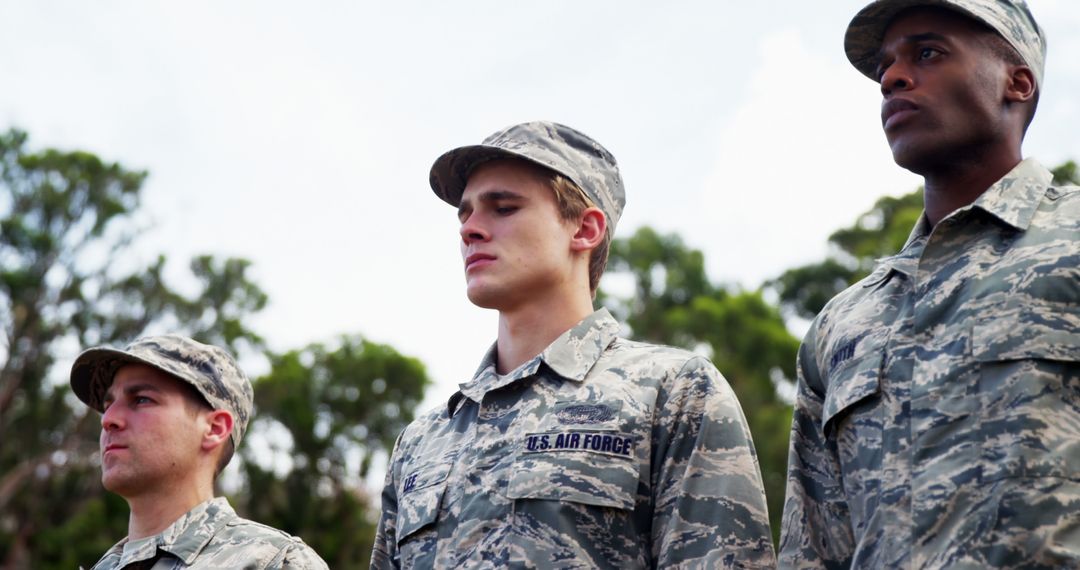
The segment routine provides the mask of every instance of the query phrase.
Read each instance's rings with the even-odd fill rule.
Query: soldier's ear
[[[1004,95],[1007,103],[1025,103],[1030,101],[1035,97],[1036,91],[1036,82],[1034,74],[1030,68],[1024,65],[1013,65],[1009,67],[1009,74]]]
[[[575,233],[571,242],[571,249],[574,251],[591,251],[601,244],[606,234],[606,218],[601,210],[595,207],[590,207],[585,209],[580,220],[577,225]]]
[[[225,410],[213,410],[206,413],[206,426],[203,433],[202,442],[202,449],[206,451],[210,451],[228,442],[234,427],[234,419],[229,411]]]

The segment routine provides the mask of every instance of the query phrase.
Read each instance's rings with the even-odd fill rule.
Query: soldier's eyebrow
[[[142,392],[152,392],[161,393],[162,391],[158,386],[147,383],[143,383],[141,384],[134,384],[124,388],[124,393],[131,394]]]
[[[509,190],[488,190],[480,194],[474,200],[487,203],[503,201],[522,201],[527,200],[525,196]],[[462,199],[458,208],[458,216],[459,220],[464,220],[473,209],[472,200],[468,200]]]
[[[910,45],[928,41],[932,41],[947,42],[949,37],[935,32],[924,32],[922,33],[908,35],[901,38],[902,43]],[[883,47],[878,50],[876,55],[876,59],[879,63],[884,58],[885,52]]]
[[[522,195],[509,190],[491,190],[483,193],[479,196],[479,200],[484,202],[505,201],[520,201],[526,198]]]
[[[124,387],[122,391],[124,395],[130,396],[145,392],[153,392],[159,394],[164,392],[159,387],[148,383],[141,383],[137,384],[134,384]],[[108,403],[114,401],[114,392],[111,388],[107,391],[103,399],[103,403]]]
[[[947,36],[934,32],[922,32],[924,33],[913,34],[903,37],[904,41],[912,43],[929,40],[934,40],[943,41],[948,39]]]

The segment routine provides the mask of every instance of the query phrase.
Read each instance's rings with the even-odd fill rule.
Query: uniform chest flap
[[[826,392],[823,404],[822,421],[822,431],[827,436],[832,436],[843,420],[863,403],[876,400],[880,391],[880,379],[885,358],[885,340],[872,339],[864,336],[849,341],[838,343],[824,364],[828,370]]]
[[[397,540],[399,544],[418,531],[437,520],[449,473],[453,464],[449,462],[408,465],[404,471],[405,475],[400,483],[397,491],[398,499],[398,507],[396,524],[397,532]]]
[[[1035,359],[1068,362],[1080,362],[1080,308],[1061,305],[1041,310],[1029,309],[1017,313],[994,316],[982,319],[975,324],[972,331],[972,355],[977,362],[987,363],[1016,360]]]
[[[1042,305],[1023,307],[1011,312],[1007,310],[987,311],[972,327],[971,352],[979,367],[978,379],[983,407],[980,428],[982,432],[983,481],[991,481],[1008,478],[1053,477],[1080,480],[1080,308],[1058,305],[1051,308]]]

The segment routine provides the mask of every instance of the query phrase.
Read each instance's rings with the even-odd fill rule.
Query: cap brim
[[[69,382],[72,390],[78,398],[88,406],[100,412],[104,411],[103,401],[105,393],[111,383],[113,377],[119,368],[127,364],[141,364],[160,369],[158,365],[124,351],[108,347],[97,347],[86,350],[78,356],[72,366]]]
[[[432,165],[429,176],[429,182],[432,189],[438,197],[452,206],[459,206],[468,178],[476,167],[490,160],[512,158],[522,160],[553,171],[553,167],[528,156],[504,148],[487,145],[471,145],[455,148],[441,155]]]
[[[969,11],[947,0],[881,0],[867,5],[854,16],[846,30],[844,42],[845,53],[853,66],[864,75],[873,80],[878,81],[877,71],[881,46],[887,29],[895,17],[904,10],[917,7],[939,7],[954,11],[979,22],[983,20]]]

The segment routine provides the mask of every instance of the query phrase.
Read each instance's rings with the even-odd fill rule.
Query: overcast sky
[[[495,334],[496,314],[471,306],[465,297],[455,212],[432,195],[427,182],[429,165],[441,153],[516,122],[549,118],[589,133],[613,152],[622,168],[629,200],[616,236],[629,236],[642,224],[681,234],[691,246],[704,250],[712,279],[753,288],[786,268],[821,258],[829,232],[850,222],[882,195],[909,192],[920,179],[894,165],[880,130],[878,87],[850,67],[842,52],[842,31],[863,0],[727,2],[545,1],[367,2],[80,2],[0,0],[0,126],[29,130],[31,148],[85,149],[134,169],[147,169],[142,222],[151,229],[135,251],[143,263],[162,250],[172,259],[171,274],[182,277],[189,257],[202,253],[247,257],[254,262],[254,278],[270,293],[271,305],[254,323],[277,351],[356,332],[424,360],[435,381],[424,407],[434,406],[470,376]],[[1050,38],[1046,85],[1024,150],[1050,166],[1080,155],[1080,4],[1072,0],[1029,0]]]

